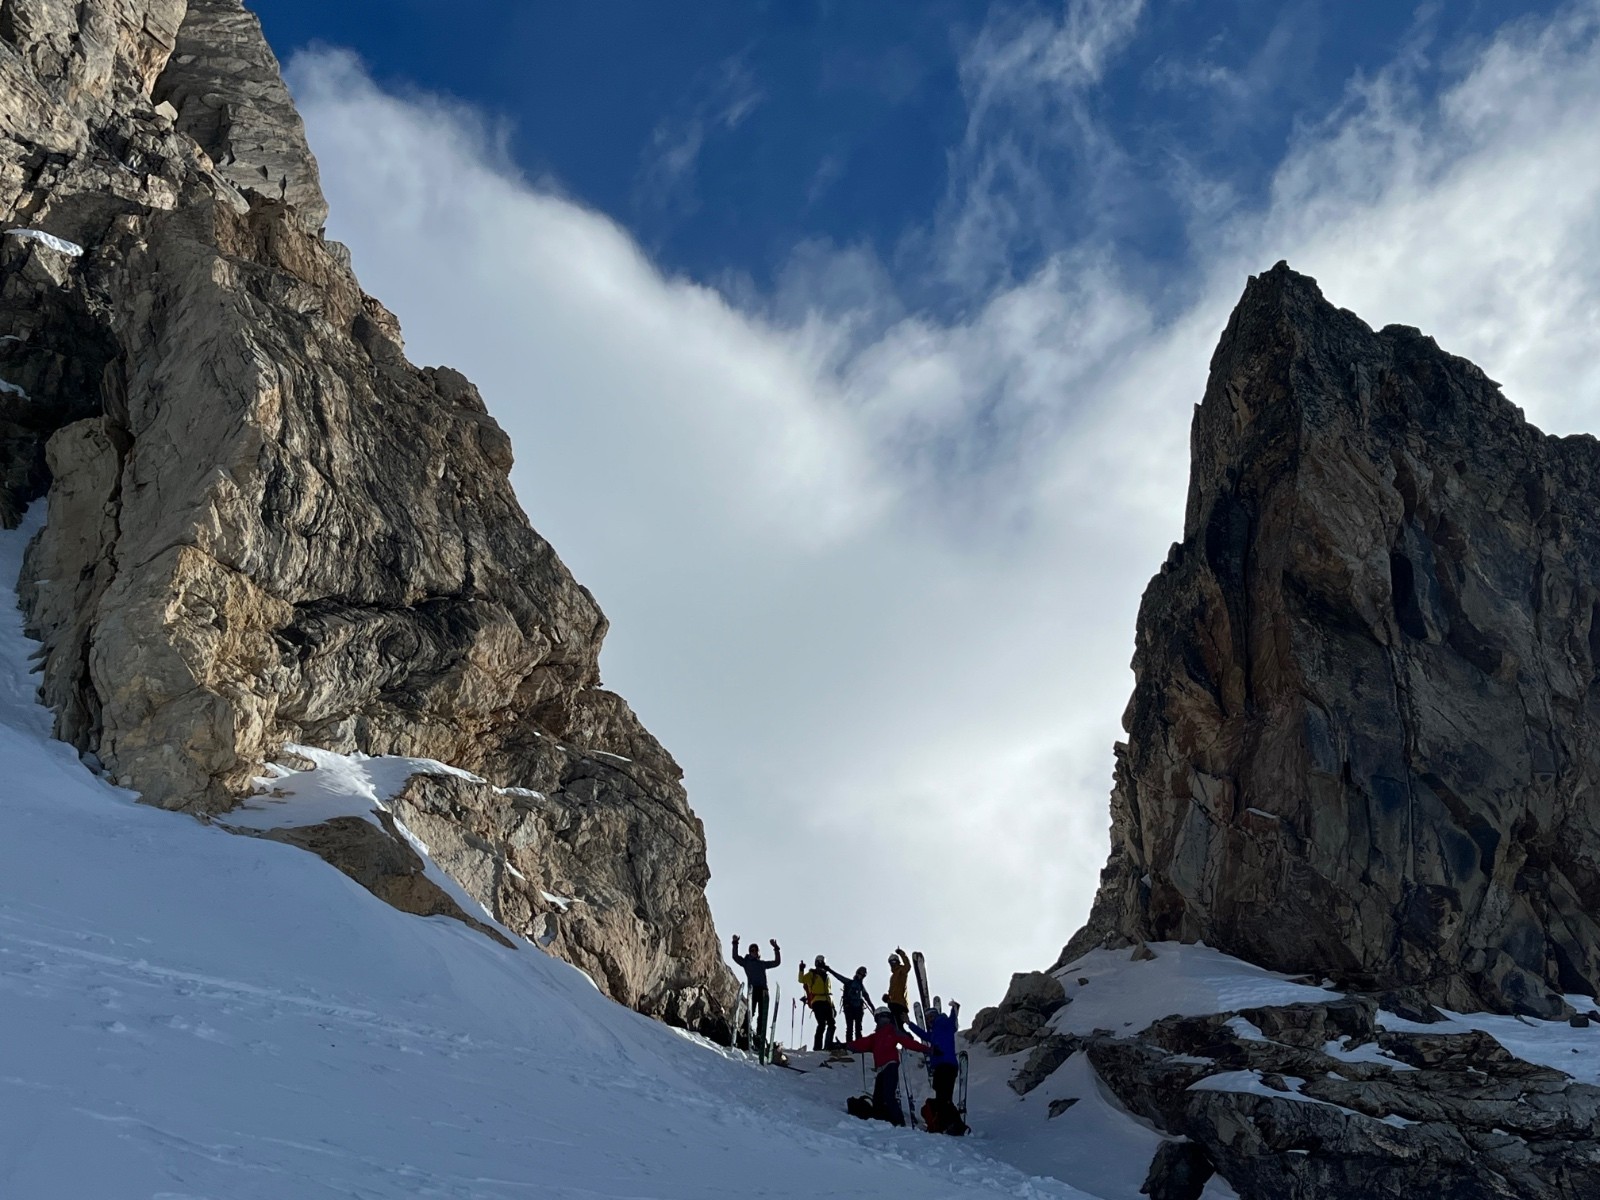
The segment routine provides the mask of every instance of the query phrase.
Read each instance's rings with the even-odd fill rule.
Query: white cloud
[[[1139,593],[1181,530],[1189,408],[1201,395],[1209,353],[1246,274],[1285,256],[1370,320],[1416,323],[1505,382],[1512,398],[1562,430],[1595,425],[1600,354],[1600,138],[1595,6],[1586,4],[1548,26],[1518,25],[1487,46],[1442,100],[1426,101],[1405,88],[1403,70],[1355,85],[1345,108],[1301,134],[1263,211],[1198,220],[1190,305],[1167,317],[1101,248],[1066,247],[1026,280],[974,297],[967,319],[945,323],[901,310],[884,269],[859,254],[803,260],[773,305],[783,324],[735,308],[712,290],[662,276],[614,223],[520,180],[453,109],[382,93],[347,56],[297,57],[290,69],[333,205],[332,232],[351,243],[364,285],[402,315],[415,360],[453,362],[475,379],[517,446],[516,486],[532,518],[613,617],[606,674],[681,761],[712,844],[713,903],[721,928],[874,970],[895,942],[922,944],[949,992],[975,1005],[996,1000],[1010,971],[1046,964],[1085,913],[1105,851],[1106,798]],[[1134,15],[1074,59],[1039,58],[1038,78],[1089,86],[1137,22]]]

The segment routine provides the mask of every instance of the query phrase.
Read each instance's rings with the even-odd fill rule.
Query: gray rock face
[[[0,226],[40,228],[86,248],[76,259],[35,241],[0,237],[0,380],[0,510],[7,524],[48,490],[50,523],[30,550],[21,586],[30,627],[44,643],[42,694],[57,714],[57,732],[159,805],[209,813],[231,807],[286,742],[438,759],[478,773],[494,786],[444,802],[420,783],[407,802],[446,857],[471,878],[486,858],[514,863],[528,881],[477,889],[510,924],[589,968],[602,988],[651,1013],[715,1030],[735,994],[704,899],[704,837],[671,758],[598,678],[604,615],[523,516],[508,482],[512,448],[470,383],[453,370],[409,365],[395,319],[357,285],[341,248],[317,234],[325,211],[312,159],[257,23],[235,0],[7,0],[0,8]],[[563,882],[578,901],[566,914],[540,895],[539,881]],[[498,788],[541,793],[539,812],[523,813]]]
[[[1049,1018],[1068,1003],[1063,985],[1048,972],[1023,972],[1014,974],[1001,1005],[980,1010],[973,1019],[971,1036],[988,1043],[997,1053],[1008,1054],[1030,1047],[1042,1036]]]
[[[1196,1143],[1184,1140],[1164,1142],[1157,1150],[1141,1192],[1155,1200],[1200,1200],[1207,1182],[1215,1172],[1205,1148]]]
[[[1195,1018],[1167,1017],[1136,1038],[1092,1037],[1083,1048],[1099,1076],[1131,1111],[1187,1142],[1164,1145],[1151,1169],[1150,1195],[1199,1195],[1183,1188],[1217,1170],[1244,1200],[1325,1197],[1358,1200],[1410,1195],[1488,1200],[1574,1200],[1600,1194],[1600,1089],[1515,1058],[1488,1035],[1384,1032],[1375,1003],[1349,999]],[[1270,1041],[1241,1037],[1227,1022],[1238,1015],[1270,1034]],[[1345,1053],[1363,1047],[1369,1052],[1354,1060]]]
[[[524,787],[507,791],[452,775],[416,774],[393,802],[393,811],[429,847],[432,857],[500,921],[586,971],[608,995],[636,1009],[728,1041],[733,1029],[725,1024],[727,997],[699,965],[720,960],[715,931],[705,916],[703,844],[698,824],[678,791],[652,786],[650,769],[634,761],[545,738],[536,740],[520,763]]]
[[[1594,994],[1600,983],[1600,449],[1591,437],[1552,438],[1531,427],[1482,372],[1409,327],[1374,330],[1325,301],[1313,282],[1281,265],[1251,281],[1220,342],[1192,432],[1193,461],[1184,535],[1146,592],[1139,615],[1133,692],[1112,795],[1112,853],[1089,924],[1065,950],[1062,963],[1094,945],[1196,939],[1270,968],[1330,976],[1364,991],[1398,987],[1450,1008],[1564,1013],[1560,993]]]

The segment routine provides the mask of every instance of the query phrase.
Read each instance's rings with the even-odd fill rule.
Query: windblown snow
[[[520,939],[512,950],[449,918],[420,918],[395,911],[311,854],[239,832],[374,813],[417,771],[454,769],[422,760],[337,755],[311,747],[289,747],[250,803],[212,825],[148,807],[89,771],[69,746],[51,739],[51,715],[40,706],[13,588],[25,543],[44,517],[38,505],[20,530],[0,533],[0,1022],[0,1197],[168,1200],[634,1198],[998,1197],[1135,1200],[1162,1135],[1119,1107],[1080,1053],[1022,1099],[1006,1083],[1021,1061],[973,1050],[970,1119],[976,1133],[959,1141],[846,1117],[842,1101],[868,1083],[861,1066],[796,1053],[797,1072],[768,1066],[645,1019],[603,998],[583,974]],[[1326,993],[1197,946],[1156,945],[1154,961],[1130,964],[1126,952],[1097,951],[1057,972],[1073,1001],[1052,1020],[1057,1031],[1138,1030],[1159,1017],[1328,997]],[[1451,1014],[1453,1024],[1487,1029],[1519,1055],[1600,1083],[1600,1051],[1561,1025]],[[1260,1081],[1245,1073],[1206,1079],[1205,1086],[1254,1090]],[[429,872],[471,912],[474,903],[430,862]],[[796,1011],[779,1009],[779,1035],[797,1041]],[[1215,1178],[1205,1200],[1234,1196]]]

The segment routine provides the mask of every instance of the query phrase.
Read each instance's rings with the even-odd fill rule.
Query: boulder
[[[1068,1001],[1062,984],[1050,973],[1034,971],[1013,974],[1006,994],[1002,1002],[1002,1008],[1010,1010],[1027,1010],[1046,1018],[1066,1005]]]
[[[1200,1200],[1207,1182],[1216,1171],[1204,1146],[1188,1140],[1165,1141],[1158,1147],[1140,1192],[1154,1200]]]
[[[1061,1035],[1051,1035],[1036,1043],[1023,1066],[1008,1082],[1008,1086],[1020,1096],[1027,1094],[1047,1079],[1075,1053],[1082,1047],[1082,1041],[1076,1037]]]

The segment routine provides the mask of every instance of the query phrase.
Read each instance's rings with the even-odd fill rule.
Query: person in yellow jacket
[[[907,992],[907,982],[911,967],[911,957],[900,947],[887,959],[890,970],[890,982],[888,991],[884,994],[883,999],[897,1027],[904,1029],[910,1014]]]
[[[833,1050],[836,1025],[835,1009],[831,997],[831,983],[824,955],[817,955],[813,969],[807,970],[802,962],[798,978],[806,990],[806,1000],[816,1020],[816,1032],[814,1040],[814,1050]]]

